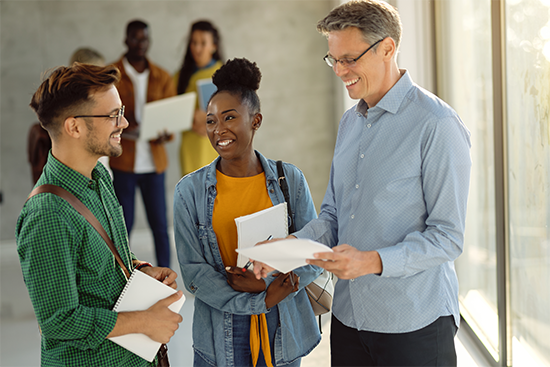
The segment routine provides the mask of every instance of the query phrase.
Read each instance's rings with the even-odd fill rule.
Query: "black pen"
[[[249,260],[242,269],[242,272],[246,272],[252,263],[253,262]],[[271,235],[269,235],[266,241],[268,241],[272,239],[274,237]]]

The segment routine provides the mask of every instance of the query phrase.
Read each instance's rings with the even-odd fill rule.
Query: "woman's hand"
[[[255,293],[259,293],[264,291],[266,287],[265,281],[263,279],[257,280],[253,272],[247,270],[243,272],[243,268],[235,267],[226,267],[226,272],[228,277],[227,281],[230,286],[235,290],[240,292]]]
[[[279,273],[272,275],[278,277],[270,285],[267,290],[265,300],[266,306],[268,309],[273,307],[285,298],[291,293],[297,291],[299,286],[299,277],[292,272],[286,273]]]

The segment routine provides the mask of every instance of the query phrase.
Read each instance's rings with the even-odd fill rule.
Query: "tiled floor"
[[[21,275],[14,243],[0,243],[0,366],[4,367],[27,366],[39,366],[40,356],[40,339],[37,326]],[[175,367],[185,367],[192,366],[191,335],[191,325],[193,310],[193,296],[184,291],[187,299],[180,313],[184,318],[179,329],[168,345],[171,365]],[[326,315],[322,318],[323,337],[321,343],[302,362],[302,367],[330,367],[329,335],[330,325],[330,317]],[[475,351],[463,334],[459,331],[456,341],[459,367],[466,367],[485,366],[480,357]],[[153,260],[153,253],[151,236],[148,231],[137,231],[132,233],[131,242],[133,250],[140,259]],[[179,272],[174,248],[172,268]]]

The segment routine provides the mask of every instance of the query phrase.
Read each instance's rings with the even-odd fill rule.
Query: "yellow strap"
[[[264,355],[264,358],[268,367],[273,367],[271,360],[271,355],[267,322],[265,314],[259,314],[261,315],[251,315],[250,334],[250,344],[253,367],[256,367],[258,358],[259,358],[260,344]],[[261,318],[258,320],[258,316]]]

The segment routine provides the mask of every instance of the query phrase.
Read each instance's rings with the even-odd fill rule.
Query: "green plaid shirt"
[[[25,203],[16,226],[17,247],[24,278],[42,334],[41,349],[41,366],[150,366],[150,363],[105,338],[115,327],[117,315],[112,309],[126,282],[126,278],[106,243],[93,227],[65,200],[53,194],[45,193],[34,196]],[[99,162],[94,169],[91,180],[66,166],[53,157],[50,152],[47,163],[37,185],[51,184],[63,187],[80,199],[93,213],[111,237],[128,269],[132,269],[132,261],[136,257],[129,251],[127,234],[121,207],[117,200],[109,174]]]

